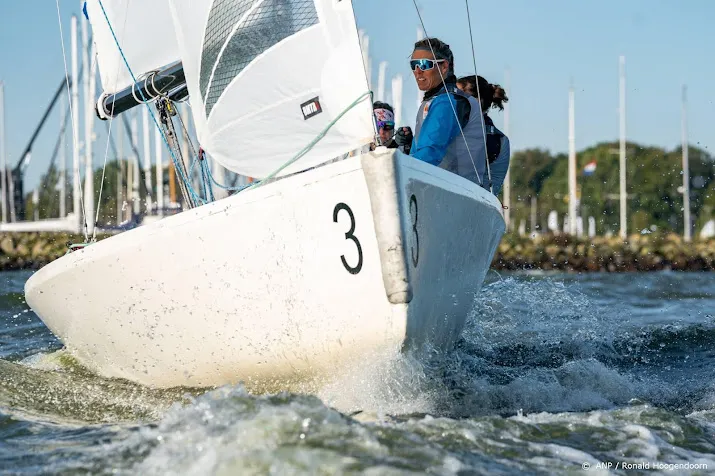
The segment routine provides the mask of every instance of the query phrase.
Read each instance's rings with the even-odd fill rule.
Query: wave
[[[68,424],[90,424],[149,421],[158,419],[173,403],[187,403],[191,397],[206,390],[180,388],[156,390],[123,380],[102,378],[84,368],[63,349],[49,354],[38,354],[22,362],[12,362],[0,359],[0,409],[3,413],[21,418]]]

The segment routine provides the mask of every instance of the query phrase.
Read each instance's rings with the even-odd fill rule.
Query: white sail
[[[260,178],[271,174],[316,140],[321,133],[335,121],[334,126],[297,161],[282,171],[279,175],[297,172],[326,161],[370,142],[374,135],[370,99],[351,1],[314,0],[170,0],[171,7],[192,107],[192,112],[199,142],[207,153],[229,170],[244,175]],[[362,101],[350,108],[362,96]]]
[[[97,55],[97,59],[104,93],[113,93],[133,84],[133,79],[121,55],[117,42],[134,74],[138,77],[152,71],[179,60],[179,52],[170,13],[168,0],[100,0],[87,0],[85,4],[88,18],[92,27],[92,33]]]

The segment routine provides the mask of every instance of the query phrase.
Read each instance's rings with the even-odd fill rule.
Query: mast
[[[38,190],[39,184],[33,191],[32,195],[33,211],[33,220],[35,221],[39,221],[39,188]]]
[[[568,231],[570,235],[575,236],[576,232],[577,195],[576,190],[577,185],[576,180],[576,161],[575,138],[575,96],[573,86],[569,88],[569,144],[568,167],[569,204],[568,209]]]
[[[65,149],[66,145],[66,109],[64,96],[62,96],[60,104],[60,126],[61,134],[59,150],[59,159],[60,163],[59,168],[59,218],[64,218],[66,215],[66,157]]]
[[[8,197],[10,216],[10,222],[16,222],[17,216],[16,217],[15,198],[15,182],[13,172],[9,171],[10,172],[7,177],[8,187],[9,187],[8,192]]]
[[[156,174],[156,189],[157,211],[158,216],[163,216],[164,201],[163,172],[163,157],[162,159],[163,142],[160,129],[155,127],[154,141],[155,143]]]
[[[396,127],[402,127],[402,110],[403,88],[403,80],[401,75],[397,75],[392,79],[392,83],[391,85],[393,106],[395,118],[395,123]]]
[[[127,157],[126,164],[126,191],[125,195],[127,203],[128,219],[131,219],[134,208],[134,201],[133,197],[134,185],[134,155],[132,152],[131,157]],[[132,141],[131,136],[128,140]]]
[[[77,17],[73,15],[71,21],[71,100],[72,142],[73,178],[73,206],[74,220],[77,232],[81,231],[81,223],[80,178],[79,136],[79,95],[78,60],[78,46]]]
[[[371,73],[371,60],[369,56],[369,37],[365,34],[363,34],[361,40],[362,45],[363,63],[364,61],[366,75],[369,87],[372,88]]]
[[[32,148],[42,129],[57,102],[62,97],[62,92],[66,89],[69,78],[64,77],[39,122],[25,148],[21,154],[16,166],[11,171],[12,185],[14,191],[13,195],[10,199],[12,203],[11,220],[14,221],[16,217],[25,221],[25,207],[24,180],[24,174],[31,160],[32,152]],[[59,149],[61,134],[56,144],[52,160],[53,165]]]
[[[116,221],[117,225],[120,225],[122,221],[123,199],[123,178],[125,171],[124,149],[123,145],[124,139],[124,133],[120,131],[118,139],[118,155],[117,159],[119,164],[117,175],[117,202]]]
[[[689,191],[690,193],[689,178],[689,168],[687,126],[687,108],[686,99],[687,87],[683,84],[682,91],[682,158],[683,180],[683,198],[684,220],[684,239],[687,243],[691,241],[691,227],[690,206]]]
[[[200,186],[196,172],[193,176],[189,175],[190,165],[194,157],[190,156],[189,149],[190,140],[189,133],[189,118],[188,105],[184,104],[178,111],[181,121],[183,125],[182,132],[183,139],[181,145],[181,151],[182,159],[184,163],[184,167],[187,172],[186,180],[190,183],[193,183],[193,188],[196,190],[200,190]],[[181,176],[177,174],[177,180],[181,180]],[[190,206],[187,202],[185,205],[190,208]]]
[[[137,145],[138,127],[138,120],[136,112],[132,117],[131,128],[131,139],[132,146],[134,152],[133,156],[132,171],[132,190],[131,194],[132,198],[132,209],[134,214],[137,215],[140,213],[139,178],[140,180],[139,165],[139,161]]]
[[[510,230],[510,211],[511,203],[510,198],[511,194],[510,187],[510,166],[507,171],[503,185],[503,194],[504,216],[507,231]],[[509,101],[504,104],[504,134],[510,139],[510,112]],[[505,86],[507,91],[510,91],[510,72],[508,68],[505,73]]]
[[[88,72],[85,67],[85,80],[87,86],[85,100],[85,127],[86,125],[85,151],[85,220],[87,227],[87,233],[91,235],[94,231],[96,218],[95,214],[93,162],[93,137],[94,133],[93,129],[94,121],[93,106],[96,87],[96,72],[97,62],[94,53],[94,47],[92,42],[88,46],[88,59],[91,64]],[[87,23],[86,18],[82,24]]]
[[[376,100],[384,102],[386,100],[385,95],[385,91],[386,71],[388,63],[385,61],[379,62],[378,73],[378,80],[377,95]]]
[[[624,241],[627,237],[627,200],[626,177],[626,107],[625,64],[625,57],[620,55],[619,62],[619,77],[620,103],[619,107],[620,125],[619,172],[620,170],[620,236]]]
[[[145,177],[144,177],[146,189],[146,209],[148,213],[152,210],[152,191],[151,168],[151,152],[150,147],[149,118],[149,114],[148,107],[142,107],[143,129],[143,145],[144,163],[143,161]]]
[[[5,127],[4,93],[4,83],[0,81],[0,222],[5,223],[7,222],[8,195],[7,192],[7,169]]]

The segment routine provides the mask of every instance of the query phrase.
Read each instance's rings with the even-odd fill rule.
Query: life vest
[[[469,119],[462,130],[464,137],[460,134],[450,143],[439,166],[480,185],[479,177],[483,176],[486,169],[485,141],[480,117],[481,113],[478,101],[470,95],[464,93],[453,85],[448,85],[448,90],[443,88],[438,94],[423,102],[418,110],[415,131],[415,143],[417,143],[423,122],[428,114],[431,103],[439,96],[450,93],[455,96],[460,96],[469,101],[471,107]],[[455,97],[450,100],[456,101]]]
[[[484,115],[486,138],[487,156],[490,164],[492,164],[499,156],[501,152],[502,139],[505,135],[495,127],[491,118],[486,114]]]

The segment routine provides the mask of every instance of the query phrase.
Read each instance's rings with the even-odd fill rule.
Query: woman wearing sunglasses
[[[454,73],[454,59],[450,46],[435,38],[426,38],[415,43],[410,63],[418,88],[425,92],[423,103],[418,109],[414,140],[412,145],[411,156],[441,167],[479,184],[486,168],[486,155],[480,106],[477,100],[458,89],[456,85],[457,79]],[[489,188],[489,183],[483,183],[484,188]]]

